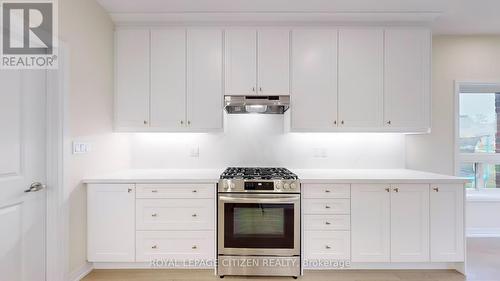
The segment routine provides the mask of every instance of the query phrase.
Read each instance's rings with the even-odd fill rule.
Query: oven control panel
[[[272,192],[293,193],[300,193],[300,182],[297,180],[257,180],[225,179],[220,179],[218,186],[218,192],[257,192],[268,193]]]

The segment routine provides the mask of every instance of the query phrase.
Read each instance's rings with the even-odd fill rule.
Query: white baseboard
[[[500,237],[500,228],[467,228],[466,231],[466,236],[469,237]]]
[[[93,269],[94,268],[92,263],[89,263],[87,262],[78,269],[70,273],[69,278],[70,281],[79,281],[89,274]]]

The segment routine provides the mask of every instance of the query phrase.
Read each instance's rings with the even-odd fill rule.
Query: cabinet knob
[[[337,125],[337,121],[336,120],[332,123],[335,125]]]
[[[391,125],[391,121],[390,120],[386,122],[388,123],[386,124]]]
[[[330,193],[331,191],[327,189],[326,188],[325,193]]]
[[[259,86],[259,91],[262,92],[263,91],[261,86],[260,88]]]
[[[147,125],[148,123],[149,122],[145,120],[143,121],[144,125]]]
[[[180,124],[183,125],[184,123],[183,119],[182,121],[181,119]]]
[[[255,87],[252,87],[252,92],[255,92]]]
[[[394,188],[394,191],[398,193],[399,192],[399,188]]]
[[[150,248],[155,249],[159,248],[158,247],[157,245],[154,245]]]
[[[188,120],[187,123],[189,125],[192,123]]]
[[[191,192],[196,193],[197,193],[197,190],[196,189]]]
[[[152,193],[157,193],[159,191],[157,190],[151,190]]]
[[[128,188],[127,192],[128,190],[128,193],[130,193],[132,192],[132,188]]]
[[[325,249],[331,249],[331,246],[327,245],[326,244]]]
[[[344,125],[344,120],[342,120],[341,123],[341,125]]]
[[[330,209],[331,207],[328,205],[325,206],[326,209]]]
[[[197,214],[192,214],[192,217],[197,217]]]
[[[193,245],[192,248],[193,249],[197,249],[197,245]]]
[[[328,220],[327,222],[326,220],[325,225],[330,225],[331,224]]]
[[[390,188],[385,188],[386,193],[387,192],[390,192]]]
[[[152,217],[157,217],[159,215],[156,213],[151,214]]]
[[[435,192],[439,192],[439,188],[437,187],[433,187],[433,189]]]

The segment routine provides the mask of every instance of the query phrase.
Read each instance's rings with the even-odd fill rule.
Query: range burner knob
[[[236,185],[232,182],[229,182],[228,185],[229,189],[233,189],[235,186]]]
[[[290,184],[289,183],[285,183],[284,185],[284,189],[286,190],[290,189]]]
[[[281,190],[283,187],[283,183],[281,182],[277,182],[276,185],[276,190]]]
[[[227,182],[224,182],[223,186],[224,190],[227,190],[229,187]]]
[[[294,183],[291,183],[290,188],[292,189],[296,189],[297,187],[298,186]]]

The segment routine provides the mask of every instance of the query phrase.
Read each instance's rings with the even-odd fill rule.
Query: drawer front
[[[325,198],[341,198],[350,199],[350,184],[302,184],[302,190],[304,198],[316,198],[320,199]]]
[[[306,259],[327,259],[350,260],[350,231],[305,231],[304,235],[305,237],[304,251]]]
[[[215,198],[215,194],[216,188],[214,184],[198,184],[192,183],[194,184],[136,184],[136,198],[145,199],[149,198],[166,199],[184,198],[187,199]]]
[[[327,231],[340,230],[350,230],[350,215],[304,215],[304,228],[306,231],[311,230],[323,230]]]
[[[303,201],[304,209],[304,214],[350,214],[350,199],[305,199]]]
[[[215,201],[211,199],[136,199],[136,226],[137,230],[214,230],[215,211]]]
[[[202,259],[211,260],[215,258],[215,235],[214,231],[136,231],[136,262],[149,262],[155,259],[175,259],[173,260]]]

